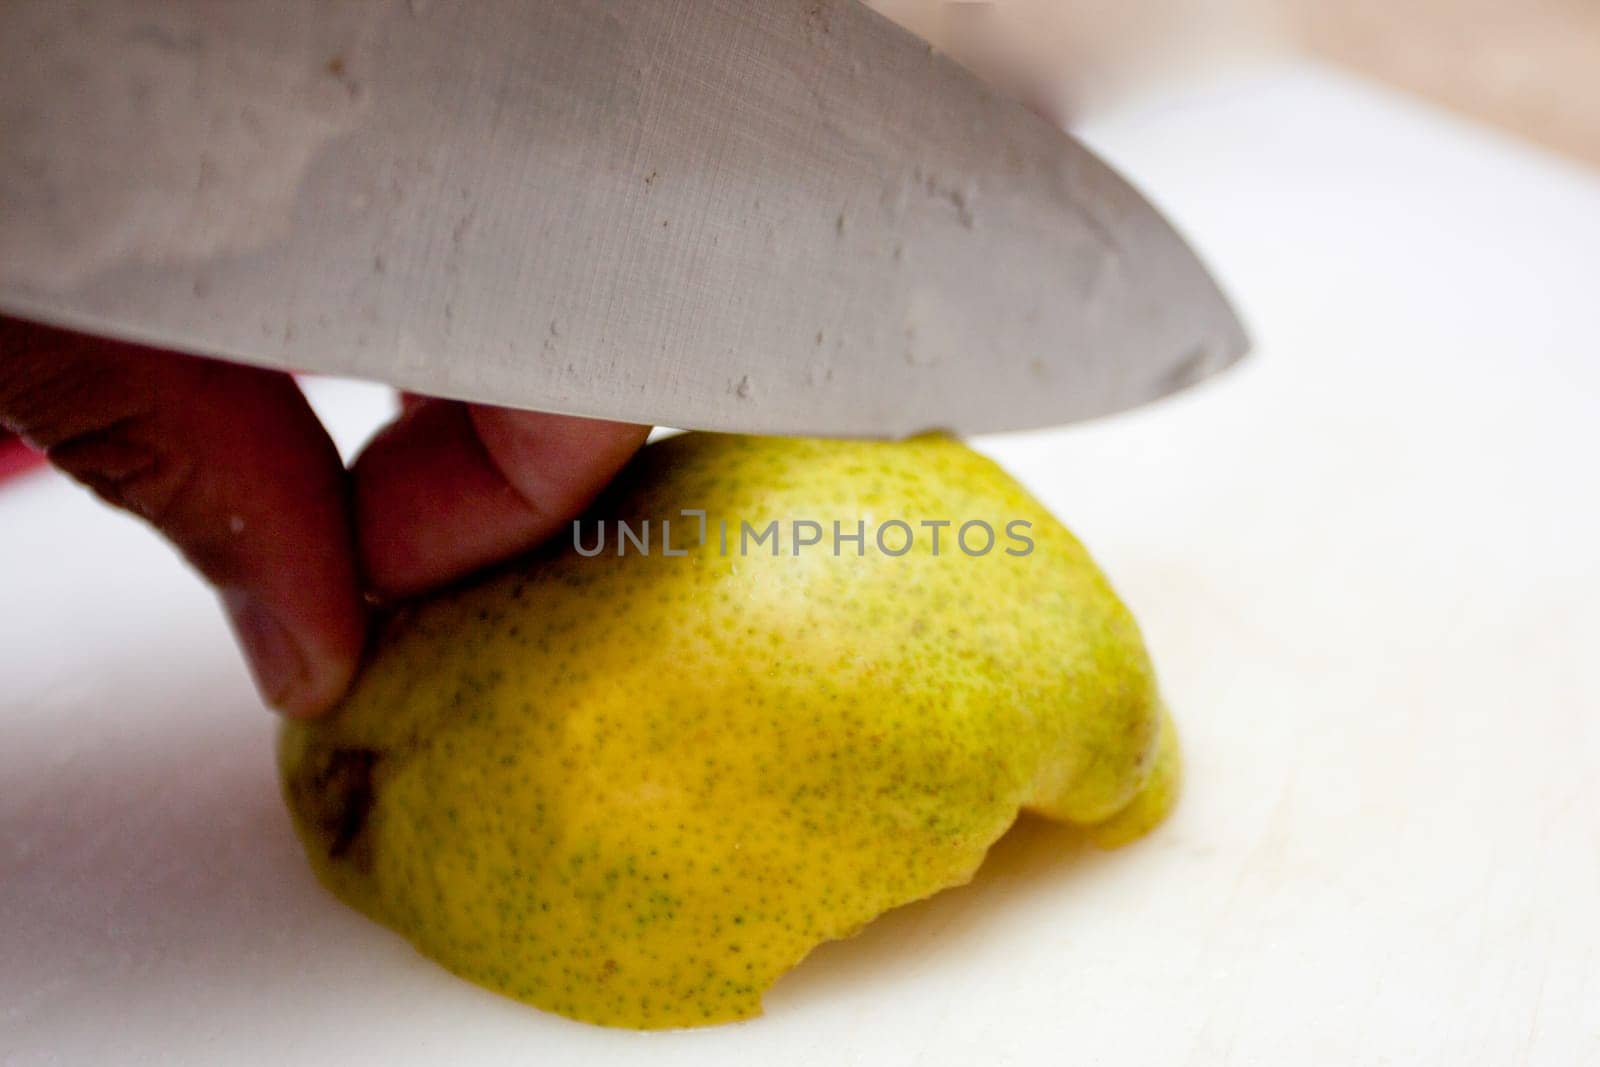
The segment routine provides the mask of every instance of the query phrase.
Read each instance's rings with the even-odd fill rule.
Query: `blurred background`
[[[1600,168],[1600,37],[1600,5],[1590,0],[1408,0],[1144,0],[1124,4],[1093,0],[871,0],[875,8],[1067,123],[1125,104],[1131,97],[1174,90],[1180,82],[1213,79],[1234,67],[1301,56],[1333,63],[1503,128],[1539,144]]]

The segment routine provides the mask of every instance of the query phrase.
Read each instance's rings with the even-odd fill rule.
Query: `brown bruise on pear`
[[[316,874],[337,895],[461,976],[549,1011],[604,1025],[657,1029],[723,1022],[759,1014],[761,993],[820,942],[847,936],[884,911],[967,881],[1022,807],[1084,828],[1104,845],[1129,841],[1159,822],[1177,795],[1178,752],[1136,624],[1077,540],[992,462],[943,436],[890,444],[687,434],[646,447],[594,512],[634,521],[672,519],[674,548],[699,531],[678,509],[705,507],[711,536],[686,556],[580,556],[563,544],[393,616],[352,693],[330,717],[284,725],[279,754],[286,799]],[[924,537],[902,558],[867,552],[833,557],[830,543],[795,555],[720,555],[716,523],[798,518],[852,522],[858,516],[987,520],[999,533],[1012,518],[1031,521],[1032,553],[961,554],[948,527],[937,558]]]

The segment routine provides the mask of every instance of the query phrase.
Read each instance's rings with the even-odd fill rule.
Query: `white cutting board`
[[[1155,837],[1113,855],[1087,852],[1032,822],[998,845],[975,884],[889,916],[852,941],[825,947],[769,996],[764,1019],[708,1031],[648,1035],[608,1031],[545,1015],[460,982],[322,893],[303,864],[274,791],[268,715],[259,710],[210,598],[153,537],[50,475],[0,488],[0,1045],[6,1062],[869,1064],[1132,1063],[1600,1063],[1600,235],[1600,179],[1491,134],[1323,71],[1272,72],[1098,123],[1089,139],[1151,191],[1195,239],[1237,298],[1259,343],[1254,363],[1192,395],[1104,424],[985,442],[1090,542],[1143,621],[1186,740],[1191,783],[1179,812]],[[372,390],[329,382],[316,396],[349,444],[384,407]]]

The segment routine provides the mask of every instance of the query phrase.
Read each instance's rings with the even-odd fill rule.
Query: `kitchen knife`
[[[254,364],[358,376],[425,393],[534,409],[705,429],[824,435],[899,436],[933,427],[968,433],[1058,424],[1117,411],[1169,393],[1236,361],[1247,345],[1235,315],[1193,252],[1140,195],[1078,143],[854,0],[11,0],[0,8],[0,308],[20,316]]]

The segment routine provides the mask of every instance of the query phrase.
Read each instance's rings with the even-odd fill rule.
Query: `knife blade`
[[[1233,363],[1248,347],[1235,314],[1194,253],[1145,199],[1082,146],[855,0],[49,0],[12,0],[0,19],[0,307],[11,314],[248,363],[369,378],[422,393],[532,409],[694,428],[788,434],[896,437],[932,428],[968,433],[1058,424],[1113,412],[1165,395]]]

